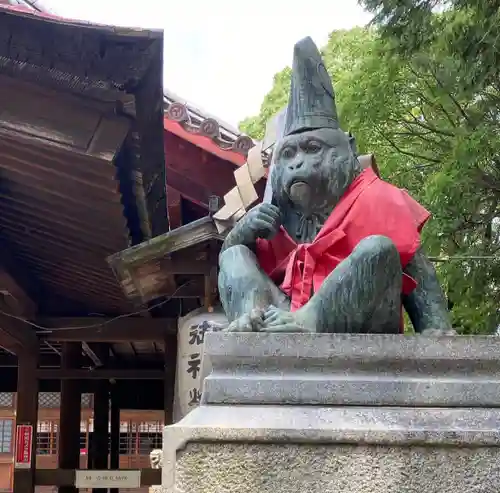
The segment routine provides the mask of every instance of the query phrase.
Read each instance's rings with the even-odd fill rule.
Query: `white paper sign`
[[[116,470],[112,471],[106,470],[76,470],[75,485],[78,488],[139,488],[141,484],[141,474],[140,470]]]
[[[222,310],[215,311],[211,313],[202,308],[194,311],[179,319],[178,332],[178,347],[176,381],[174,404],[174,422],[179,421],[191,410],[199,405],[201,396],[203,377],[203,355],[204,337],[207,332],[220,330],[228,325],[228,321]]]

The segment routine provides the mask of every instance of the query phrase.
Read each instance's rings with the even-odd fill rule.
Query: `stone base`
[[[222,444],[197,443],[189,445],[178,457],[177,482],[179,492],[220,493],[348,493],[460,493],[473,491],[498,493],[500,486],[500,448],[452,448],[364,446],[346,445],[250,444]]]
[[[277,406],[200,406],[177,424],[164,429],[165,457],[163,483],[169,492],[182,493],[268,493],[459,493],[471,491],[498,493],[500,489],[500,409],[354,408],[289,407]]]
[[[163,486],[175,493],[368,493],[500,493],[500,362],[497,338],[477,337],[448,337],[436,339],[423,337],[317,334],[206,334],[204,358],[212,371],[204,382],[202,404],[178,423],[164,429]]]

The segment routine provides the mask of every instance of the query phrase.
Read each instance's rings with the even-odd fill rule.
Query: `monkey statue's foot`
[[[304,313],[299,311],[293,312],[288,311],[277,308],[271,305],[265,312],[264,315],[263,325],[260,329],[261,332],[297,333],[316,333],[316,328]]]
[[[426,337],[438,337],[449,336],[453,336],[457,335],[457,334],[456,330],[452,328],[446,329],[436,329],[430,328],[422,331],[420,335]]]
[[[254,308],[248,313],[243,315],[232,322],[229,325],[224,331],[227,332],[256,332],[262,329],[263,323],[264,310]]]

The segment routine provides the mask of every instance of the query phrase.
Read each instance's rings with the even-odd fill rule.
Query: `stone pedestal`
[[[163,483],[168,492],[184,493],[459,493],[472,491],[498,493],[500,486],[500,346],[497,337],[447,337],[438,339],[398,336],[271,334],[207,334],[205,342],[205,361],[212,369],[204,384],[202,405],[176,424],[165,428]]]

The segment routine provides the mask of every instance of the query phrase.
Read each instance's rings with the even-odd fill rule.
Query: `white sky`
[[[135,27],[158,28],[165,30],[164,73],[164,86],[180,96],[235,126],[244,118],[258,113],[263,97],[271,89],[273,75],[291,63],[294,42],[309,34],[319,46],[325,45],[330,31],[366,24],[371,17],[357,4],[357,0],[305,0],[302,4],[297,0],[255,0],[246,3],[234,1],[169,0],[45,0],[45,4],[60,16],[89,20],[101,23]],[[290,6],[296,4],[297,8],[292,12]]]

